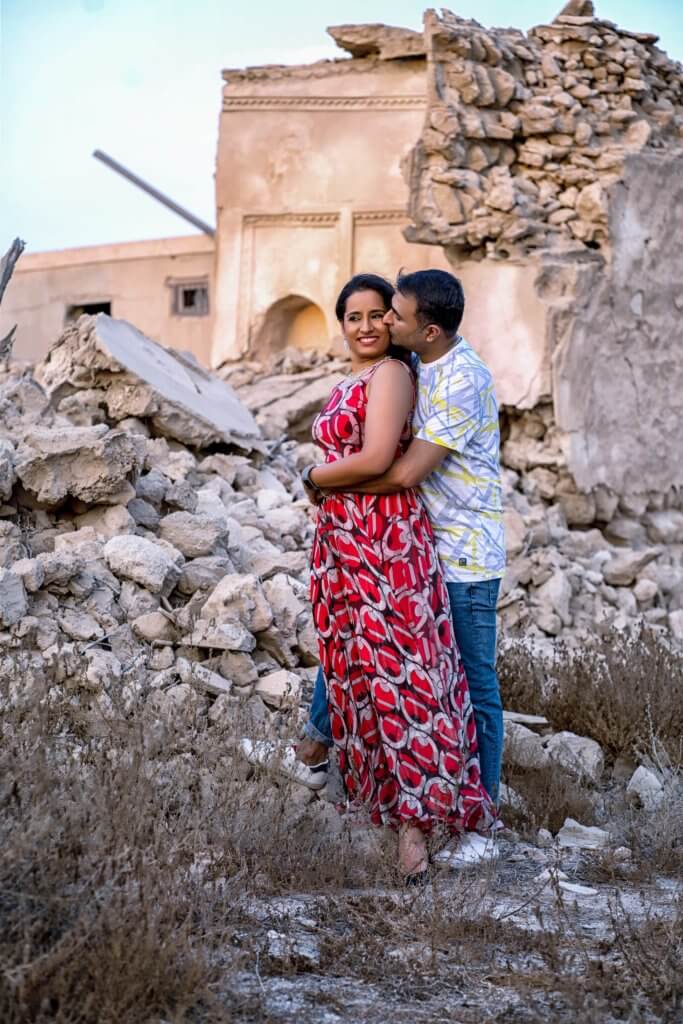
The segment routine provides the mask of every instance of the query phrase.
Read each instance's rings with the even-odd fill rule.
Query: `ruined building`
[[[671,455],[680,422],[681,360],[676,358],[683,296],[681,211],[682,69],[657,47],[654,35],[623,30],[595,16],[590,3],[573,0],[551,24],[522,31],[485,28],[449,13],[426,12],[424,34],[374,25],[344,26],[329,31],[349,56],[298,67],[267,67],[225,71],[216,174],[217,223],[215,253],[212,240],[144,243],[140,252],[120,252],[119,287],[110,309],[168,344],[190,349],[208,365],[284,347],[324,347],[337,332],[332,304],[342,281],[360,269],[393,275],[399,267],[451,266],[463,279],[468,301],[464,331],[493,368],[501,403],[512,411],[536,410],[533,416],[510,417],[507,465],[535,474],[543,491],[553,486],[542,473],[568,474],[585,492],[668,491],[683,471]],[[73,250],[56,269],[46,254],[24,257],[7,296],[3,319],[21,321],[23,338],[38,338],[43,350],[55,335],[54,315],[111,297],[113,275],[103,251],[85,267]],[[606,510],[592,499],[571,505],[571,516],[589,523]],[[48,318],[37,297],[41,287],[54,307]],[[138,287],[145,278],[156,295],[145,301]],[[141,257],[154,256],[154,268],[142,274]],[[201,301],[184,309],[184,292]]]

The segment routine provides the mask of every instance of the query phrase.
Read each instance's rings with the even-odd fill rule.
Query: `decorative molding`
[[[364,225],[380,223],[405,223],[409,221],[408,213],[406,209],[396,209],[392,210],[364,211],[353,212],[354,225]]]
[[[427,104],[426,96],[410,95],[364,96],[235,96],[223,95],[223,112],[258,109],[315,111],[334,110],[426,110]]]
[[[255,227],[264,226],[287,227],[297,227],[301,226],[314,227],[333,227],[339,222],[339,214],[334,212],[314,212],[310,213],[284,212],[275,214],[248,214],[243,217],[243,224]]]

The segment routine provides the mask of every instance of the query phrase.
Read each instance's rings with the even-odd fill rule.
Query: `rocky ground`
[[[677,645],[683,631],[682,513],[676,496],[579,495],[566,472],[548,408],[503,417],[506,520],[510,567],[500,600],[501,670],[507,706],[504,813],[507,824],[497,865],[458,874],[442,868],[424,892],[407,895],[393,876],[391,841],[339,816],[340,793],[333,782],[317,795],[281,776],[277,762],[255,769],[240,756],[240,738],[270,739],[283,751],[302,725],[317,664],[317,646],[308,603],[308,554],[313,528],[298,472],[314,455],[306,440],[312,419],[344,363],[287,352],[269,369],[244,363],[221,371],[244,405],[214,377],[148,343],[121,337],[108,320],[85,317],[69,329],[37,368],[10,367],[0,382],[0,643],[3,719],[3,849],[7,852],[0,901],[12,940],[1,947],[3,1020],[383,1020],[675,1020],[682,994],[673,961],[680,953],[675,886],[683,836],[680,763],[683,668]],[[107,983],[102,1011],[73,1009],[81,981],[60,989],[58,964],[72,961],[84,935],[103,944],[123,979],[126,947],[165,964],[161,936],[176,935],[178,948],[136,1009]],[[147,886],[160,915],[145,947],[135,898]],[[155,386],[146,359],[175,365]],[[193,894],[194,910],[179,921],[180,893]],[[104,985],[93,962],[90,987]],[[49,906],[39,925],[31,906]],[[192,978],[177,966],[198,962]],[[183,976],[180,993],[167,979]],[[50,853],[37,866],[36,848]]]

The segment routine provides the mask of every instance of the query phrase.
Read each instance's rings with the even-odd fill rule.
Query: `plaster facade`
[[[0,307],[0,337],[16,323],[18,327],[14,348],[15,358],[33,361],[41,360],[62,332],[71,310],[90,305],[109,303],[112,317],[129,321],[145,334],[169,347],[191,352],[203,365],[208,364],[212,340],[214,244],[210,236],[198,235],[148,241],[85,247],[44,253],[24,254],[17,265]],[[189,311],[184,315],[175,310],[176,288],[203,283],[208,286],[208,305],[205,312],[196,315]]]
[[[426,109],[426,65],[425,58],[386,60],[370,57],[332,61],[292,68],[273,67],[224,72],[223,108],[220,120],[216,181],[217,225],[217,308],[212,363],[216,365],[249,352],[256,355],[293,343],[305,347],[320,347],[339,334],[333,308],[339,289],[352,274],[361,270],[394,277],[400,267],[448,266],[442,250],[409,243],[404,239],[409,195],[403,165],[421,131]]]

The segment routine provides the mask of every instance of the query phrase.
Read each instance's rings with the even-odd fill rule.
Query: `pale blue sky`
[[[314,0],[258,0],[4,0],[0,0],[0,248],[17,233],[26,239],[30,251],[191,233],[195,230],[93,159],[90,152],[100,147],[208,222],[214,223],[213,176],[223,68],[268,63],[299,63],[340,54],[324,31],[328,24],[375,21],[420,28],[423,5],[407,0]],[[660,33],[660,45],[673,57],[683,60],[683,6],[680,0],[596,0],[599,15],[630,29]],[[461,16],[477,18],[484,25],[514,24],[523,29],[552,20],[563,0],[532,0],[513,4],[506,0],[461,0],[452,6]]]

